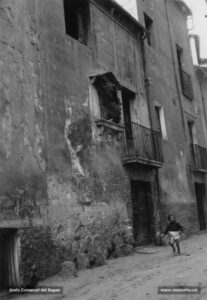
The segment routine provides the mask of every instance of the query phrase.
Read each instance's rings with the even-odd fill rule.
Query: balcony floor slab
[[[123,165],[129,165],[136,164],[143,165],[147,166],[151,168],[161,168],[163,164],[162,162],[158,161],[152,160],[145,158],[132,155],[133,156],[124,156],[122,157],[122,161]]]

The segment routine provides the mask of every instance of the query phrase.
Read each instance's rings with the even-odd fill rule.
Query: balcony
[[[189,99],[192,100],[194,96],[193,92],[193,88],[191,76],[188,73],[183,70],[181,70],[181,82],[183,95]]]
[[[198,145],[194,144],[191,144],[190,146],[191,162],[193,170],[199,172],[207,172],[207,149]]]
[[[132,124],[125,125],[125,132],[124,132],[122,161],[124,165],[131,164],[135,164],[146,165],[152,167],[158,168],[162,167],[163,159],[161,133],[145,127],[135,123],[130,123]]]

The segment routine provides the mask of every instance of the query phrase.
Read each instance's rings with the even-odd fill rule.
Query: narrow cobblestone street
[[[29,300],[63,299],[72,300],[134,300],[151,300],[198,299],[207,299],[207,245],[206,232],[182,241],[182,245],[183,255],[179,256],[173,256],[169,247],[149,247],[139,248],[133,256],[124,257],[108,261],[108,265],[90,270],[80,271],[77,278],[72,278],[65,280],[57,276],[40,283],[40,285],[45,285],[64,286],[64,296],[34,296],[28,295],[16,297],[18,300],[22,299]],[[200,296],[188,295],[157,295],[157,288],[161,285],[165,285],[169,286],[180,285],[194,286],[199,285],[203,288]]]

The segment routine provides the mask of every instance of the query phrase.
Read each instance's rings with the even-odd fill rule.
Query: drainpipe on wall
[[[203,81],[203,74],[199,75],[201,76],[201,80],[197,80],[199,81],[199,85],[200,89],[202,102],[202,106],[204,117],[206,127],[207,129],[207,116],[205,106],[205,100],[203,88],[201,82],[202,79]],[[205,134],[205,143],[207,147],[207,137]]]
[[[159,208],[161,207],[160,202],[160,195],[161,197],[160,186],[159,173],[157,167],[156,170],[156,179],[157,195],[156,195],[158,200],[156,203],[157,205],[156,210],[157,208],[159,217],[157,219],[154,215],[154,237],[156,240],[156,235],[161,229],[160,216],[160,212]],[[149,115],[150,125],[153,130],[152,114],[152,111],[150,103],[150,98],[149,89],[150,85],[146,84],[144,85],[145,87],[146,96],[148,107]],[[147,77],[146,58],[145,50],[144,39],[142,39],[141,42],[141,50],[143,66],[144,76],[145,80]],[[148,36],[146,35],[144,38],[145,38]],[[154,203],[153,201],[153,205],[154,207]],[[157,211],[156,214],[157,216]]]
[[[182,96],[181,96],[179,87],[178,80],[176,73],[176,62],[174,54],[173,47],[172,37],[170,23],[168,9],[167,0],[165,0],[165,7],[167,19],[168,27],[170,42],[172,58],[174,73],[175,80],[177,92],[178,93],[178,97],[181,113],[182,122],[184,134],[185,140],[187,145],[187,143],[186,128],[185,123],[184,108],[183,110]]]

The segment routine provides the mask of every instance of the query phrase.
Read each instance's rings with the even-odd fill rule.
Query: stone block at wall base
[[[123,247],[123,253],[125,256],[132,255],[134,252],[134,247],[131,245],[125,245],[127,246]]]
[[[51,231],[49,227],[39,226],[41,227],[33,227],[23,228],[18,231],[20,242],[20,267],[19,265],[21,282],[22,286],[26,286],[30,283],[30,279],[31,269],[35,264],[38,280],[43,280],[58,273],[60,270],[60,265],[63,260],[61,256],[62,256],[62,250],[55,245],[51,237]]]
[[[66,261],[61,264],[61,271],[59,272],[59,276],[63,278],[68,278],[73,276],[77,276],[77,271],[75,266],[74,263],[69,261]]]
[[[77,257],[77,267],[79,270],[89,268],[90,264],[88,255],[86,254],[79,254]]]
[[[134,247],[131,245],[124,245],[126,246],[118,247],[116,248],[114,252],[113,252],[111,256],[112,258],[116,258],[124,256],[132,255],[134,252]]]
[[[91,268],[92,267],[101,266],[107,264],[106,259],[103,253],[99,252],[95,252],[91,254],[90,253],[89,259],[89,263]]]

